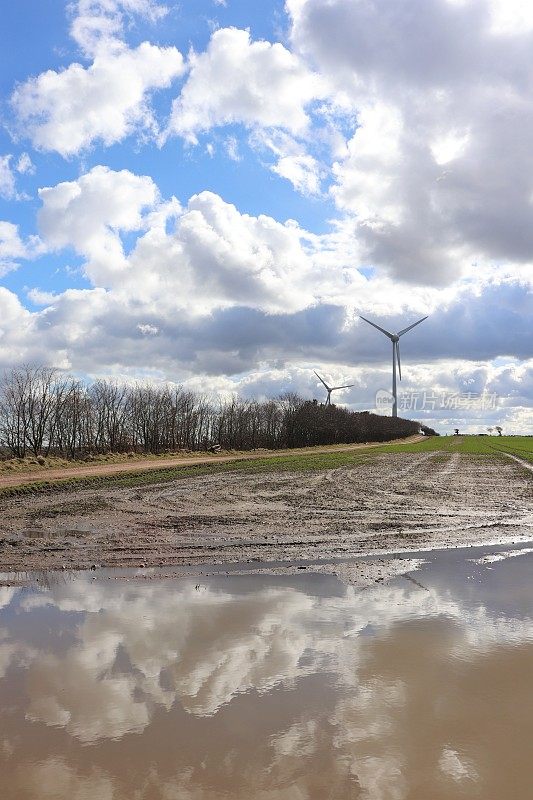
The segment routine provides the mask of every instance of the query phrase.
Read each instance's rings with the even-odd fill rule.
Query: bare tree
[[[28,398],[29,390],[27,369],[23,368],[13,369],[9,372],[4,374],[2,382],[0,405],[0,426],[3,442],[14,456],[25,457],[28,443],[27,436],[29,423],[28,414]]]
[[[128,384],[99,379],[88,387],[77,379],[50,368],[22,366],[5,374],[0,386],[0,435],[3,445],[15,456],[24,457],[28,451],[35,455],[53,452],[72,459],[88,453],[126,452],[132,449],[153,453],[169,451],[205,449],[215,444],[226,449],[251,450],[258,448],[285,448],[345,442],[382,441],[419,432],[419,423],[397,418],[383,417],[366,412],[356,413],[335,405],[326,406],[304,400],[294,393],[287,393],[275,399],[262,402],[235,397],[214,404],[207,398],[179,387],[168,385]]]

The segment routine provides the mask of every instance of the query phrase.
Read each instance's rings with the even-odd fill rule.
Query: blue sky
[[[528,93],[533,14],[522,0],[409,0],[289,0],[285,2],[116,0],[78,0],[68,3],[23,1],[0,6],[2,42],[0,156],[0,368],[26,361],[45,362],[83,375],[177,381],[204,392],[265,397],[293,388],[306,396],[319,396],[314,367],[335,382],[356,384],[341,399],[354,408],[373,408],[377,390],[390,387],[388,342],[358,320],[361,313],[394,330],[428,314],[429,321],[405,338],[402,392],[438,392],[444,408],[417,408],[420,417],[446,432],[457,424],[472,431],[500,422],[508,432],[530,430],[533,392],[532,281],[533,114]],[[450,414],[449,398],[470,388],[498,398],[495,408],[468,407]]]

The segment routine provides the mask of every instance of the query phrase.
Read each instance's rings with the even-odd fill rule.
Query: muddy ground
[[[78,490],[2,501],[2,531],[0,535],[0,570],[5,573],[38,570],[90,568],[96,566],[164,566],[207,563],[287,561],[346,558],[372,552],[425,549],[488,542],[501,542],[533,539],[533,475],[512,460],[436,452],[420,454],[378,454],[354,466],[322,471],[265,473],[227,472],[141,488]]]

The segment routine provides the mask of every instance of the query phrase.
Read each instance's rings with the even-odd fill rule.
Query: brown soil
[[[531,474],[514,461],[437,452],[420,454],[377,454],[354,466],[316,472],[271,472],[267,473],[225,472],[139,488],[73,491],[4,501],[3,530],[0,536],[0,567],[4,572],[89,568],[93,566],[164,566],[207,563],[289,561],[343,558],[373,552],[426,549],[489,542],[533,540],[533,499]]]

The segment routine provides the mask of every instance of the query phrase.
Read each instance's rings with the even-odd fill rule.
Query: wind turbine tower
[[[319,379],[326,389],[327,391],[327,398],[324,406],[331,406],[331,393],[337,390],[346,388],[350,388],[354,386],[353,384],[333,387],[328,386],[321,376],[314,370],[314,373]]]
[[[397,418],[397,392],[396,369],[396,362],[398,365],[398,372],[399,378],[401,381],[401,371],[400,348],[399,341],[400,337],[427,319],[428,317],[426,316],[409,326],[396,333],[392,333],[388,331],[367,319],[361,316],[363,320],[387,336],[392,341],[392,393],[393,399],[392,416]]]

